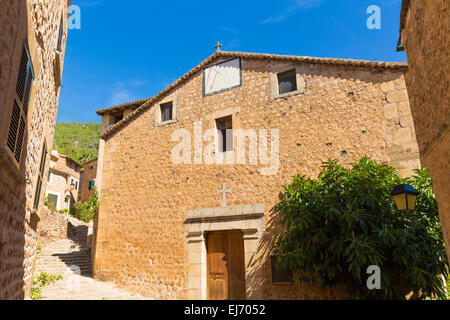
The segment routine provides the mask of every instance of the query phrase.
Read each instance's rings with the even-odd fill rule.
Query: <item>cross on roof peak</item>
[[[220,51],[220,49],[222,46],[223,45],[219,42],[216,43],[218,44],[214,47],[218,50],[216,51]]]

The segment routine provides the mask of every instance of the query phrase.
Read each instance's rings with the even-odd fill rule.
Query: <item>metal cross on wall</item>
[[[231,188],[229,189],[226,188],[226,183],[222,183],[222,191],[221,189],[217,190],[217,194],[218,194],[222,193],[222,207],[227,207],[227,193],[232,193],[232,189]]]

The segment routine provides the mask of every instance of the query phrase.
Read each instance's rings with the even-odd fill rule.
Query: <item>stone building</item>
[[[79,199],[81,185],[80,174],[82,166],[68,156],[60,155],[55,149],[51,153],[47,186],[45,194],[45,199],[50,203],[58,210],[72,209],[74,203],[76,203]]]
[[[70,1],[52,0],[16,0],[0,2],[0,299],[22,299],[29,296],[33,265],[38,237],[37,229],[44,200],[44,192],[46,188],[49,163],[49,153],[53,140],[66,44]]]
[[[407,63],[383,62],[218,51],[205,60],[155,97],[98,111],[103,118],[102,134],[103,150],[99,157],[102,178],[100,208],[95,222],[93,248],[95,278],[114,281],[119,285],[151,297],[163,299],[335,299],[343,297],[341,288],[321,290],[307,286],[275,281],[272,275],[270,256],[275,235],[280,226],[277,216],[271,212],[284,185],[296,174],[317,177],[323,161],[334,157],[347,166],[365,155],[395,166],[402,175],[410,175],[420,164],[404,78]]]
[[[94,187],[96,187],[97,165],[99,159],[94,159],[82,164],[83,168],[81,175],[81,179],[80,200],[83,202],[87,202],[94,193]]]
[[[405,75],[410,98],[411,110],[416,132],[422,166],[429,168],[438,205],[441,223],[447,250],[447,254],[450,260],[450,197],[449,193],[450,179],[450,135],[449,131],[450,113],[450,98],[449,94],[450,82],[449,38],[450,24],[449,14],[450,2],[446,0],[425,1],[415,0],[403,0],[401,18],[400,43],[406,51],[410,70]]]

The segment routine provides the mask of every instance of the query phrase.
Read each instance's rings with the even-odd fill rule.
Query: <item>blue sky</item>
[[[223,44],[222,50],[324,57],[346,58],[389,61],[406,61],[406,55],[395,51],[399,33],[399,20],[401,0],[249,0],[206,1],[89,0],[72,0],[72,4],[81,6],[81,30],[69,30],[58,116],[57,122],[100,122],[95,110],[155,95],[214,52],[217,40]],[[370,5],[378,5],[381,9],[381,30],[369,30],[365,24],[369,16],[366,11]]]

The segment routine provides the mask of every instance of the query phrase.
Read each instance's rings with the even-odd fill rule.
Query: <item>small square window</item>
[[[284,269],[279,266],[278,263],[278,256],[273,254],[269,257],[271,258],[272,280],[272,284],[276,285],[279,284],[293,284],[293,274],[292,270],[288,268]]]
[[[282,94],[290,92],[295,91],[297,90],[296,73],[295,69],[289,71],[281,73],[278,74],[278,80],[279,94]]]
[[[173,120],[173,102],[169,102],[167,103],[161,104],[161,122],[163,122]]]
[[[123,118],[123,114],[120,114],[115,116],[114,117],[113,121],[114,123],[115,124],[123,120],[124,116]]]
[[[228,116],[228,117],[221,118],[216,120],[216,126],[218,133],[219,151],[222,152],[233,150],[233,133],[232,120],[232,116]]]

